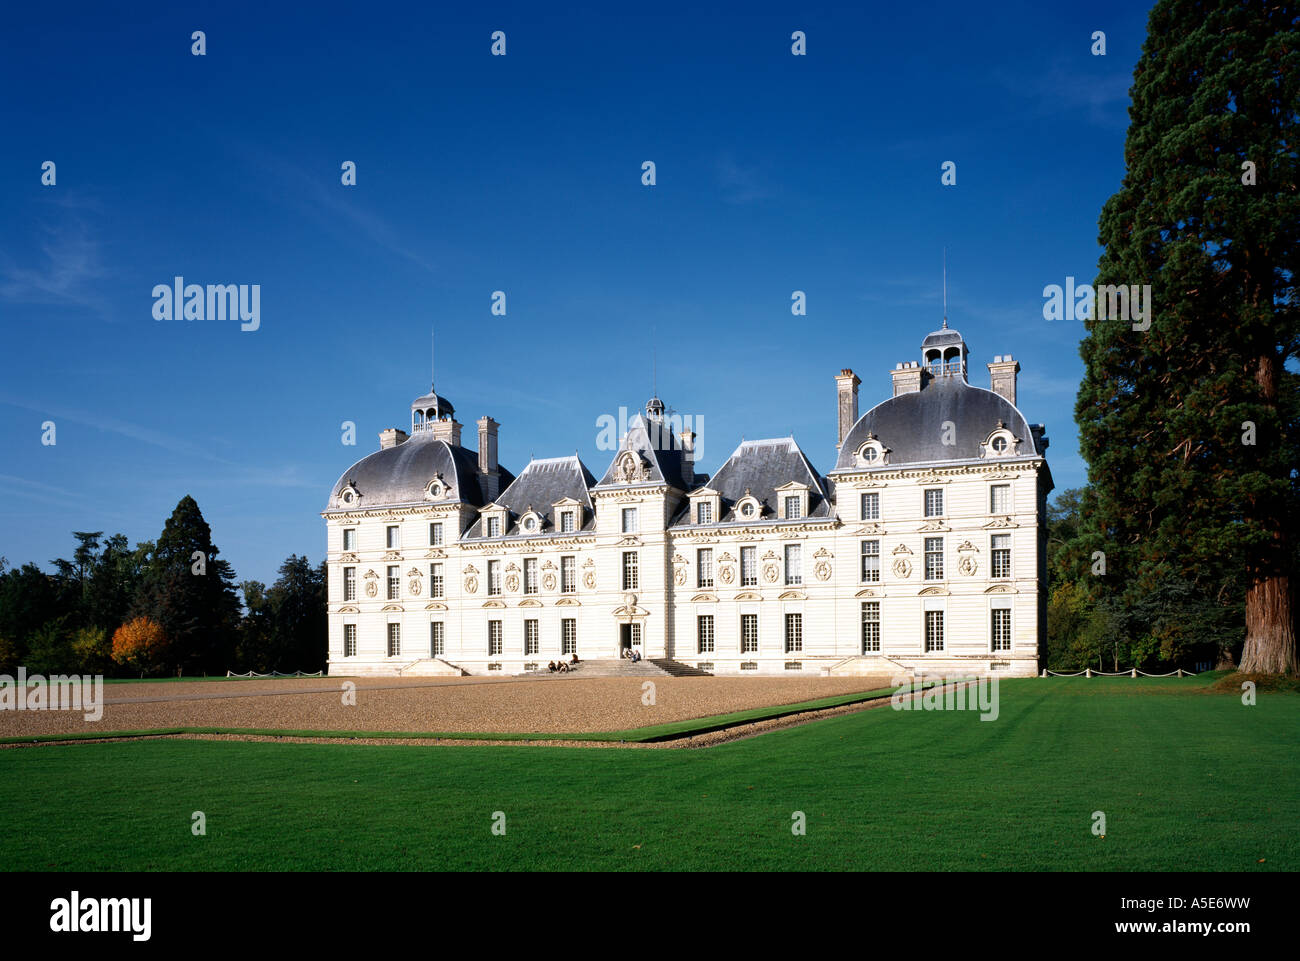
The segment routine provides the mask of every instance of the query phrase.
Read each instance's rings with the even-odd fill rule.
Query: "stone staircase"
[[[577,670],[566,673],[551,673],[544,668],[534,674],[539,676],[587,678],[600,677],[655,677],[710,676],[705,672],[670,659],[645,659],[635,662],[619,658],[585,660],[580,663]]]

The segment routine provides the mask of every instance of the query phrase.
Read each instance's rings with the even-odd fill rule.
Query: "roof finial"
[[[943,318],[942,329],[947,329],[947,302],[946,279],[946,245],[943,249]]]

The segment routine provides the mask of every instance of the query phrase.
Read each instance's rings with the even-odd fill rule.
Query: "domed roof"
[[[428,486],[437,477],[445,487],[447,492],[437,500],[461,500],[480,507],[486,502],[480,485],[476,457],[472,452],[426,435],[417,434],[405,442],[371,453],[354,464],[341,476],[332,489],[326,510],[364,509],[429,503]],[[345,504],[340,497],[349,485],[359,496],[359,503]],[[514,478],[502,467],[501,474],[503,487]]]
[[[416,399],[411,405],[412,410],[426,410],[433,409],[437,411],[439,416],[449,416],[454,414],[455,409],[449,400],[436,394],[431,389],[431,392]]]
[[[921,390],[900,394],[877,405],[862,415],[850,430],[841,447],[835,470],[845,470],[857,467],[856,453],[872,434],[888,451],[888,466],[980,459],[985,442],[1001,423],[1020,441],[1016,453],[1019,457],[1038,455],[1035,438],[1026,419],[1014,405],[997,393],[970,385],[960,376],[932,378]],[[944,444],[944,438],[950,438],[954,443]]]
[[[947,328],[945,320],[944,326],[939,330],[934,331],[927,335],[922,342],[921,347],[923,351],[928,348],[954,346],[964,346],[964,340],[960,332]]]

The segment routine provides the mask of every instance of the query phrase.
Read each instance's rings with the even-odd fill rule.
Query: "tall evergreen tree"
[[[1300,310],[1296,287],[1300,258],[1300,113],[1300,13],[1295,3],[1261,0],[1160,0],[1150,14],[1147,40],[1135,71],[1122,186],[1101,211],[1098,285],[1152,285],[1150,328],[1102,316],[1107,305],[1100,296],[1081,348],[1086,370],[1075,410],[1095,501],[1085,520],[1088,547],[1107,553],[1102,591],[1133,605],[1176,583],[1168,602],[1180,605],[1185,584],[1208,598],[1228,585],[1244,603],[1243,671],[1295,672],[1295,629],[1291,576],[1296,554],[1289,534],[1297,519],[1297,375],[1286,367],[1300,349]]]
[[[187,494],[178,504],[165,525],[146,568],[133,607],[133,614],[149,617],[161,624],[168,641],[171,666],[192,673],[220,673],[232,666],[240,604],[233,588],[233,574],[229,563],[219,558],[217,548],[212,542],[210,529],[194,499]]]

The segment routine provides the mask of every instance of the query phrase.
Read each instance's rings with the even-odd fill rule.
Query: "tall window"
[[[786,613],[785,618],[785,653],[802,652],[802,616],[798,613]]]
[[[356,567],[344,567],[344,601],[354,601],[356,598]]]
[[[398,623],[389,623],[387,626],[388,633],[387,640],[387,655],[390,657],[395,657],[400,655],[400,645],[401,625]]]
[[[944,515],[943,493],[943,489],[926,489],[924,492],[924,516],[928,518],[931,517],[940,517]]]
[[[925,611],[925,649],[927,653],[944,651],[944,611]]]
[[[741,653],[756,653],[758,649],[758,614],[741,614]]]
[[[785,560],[785,584],[790,585],[802,585],[801,550],[801,545],[792,544],[784,547]]]
[[[352,657],[356,656],[356,624],[344,624],[344,644],[343,655],[346,657]]]
[[[430,624],[430,656],[436,658],[444,656],[445,652],[445,638],[444,623],[441,621],[432,621]]]
[[[861,580],[865,583],[874,583],[880,581],[880,540],[862,540],[861,545]]]
[[[501,530],[501,526],[500,517],[494,515],[487,518],[487,526],[486,537],[493,538],[500,536]]]
[[[538,558],[524,558],[524,594],[534,594],[538,593],[537,571]]]
[[[714,644],[714,615],[698,615],[697,620],[697,647],[698,653],[713,653],[715,649]]]
[[[345,528],[343,532],[343,551],[356,551],[356,536],[357,532],[356,528]]]
[[[622,533],[636,533],[639,528],[638,508],[633,507],[622,509]]]
[[[502,636],[502,622],[499,620],[490,620],[488,623],[488,656],[498,656],[502,654],[503,647]]]
[[[712,523],[713,519],[713,507],[712,503],[706,502],[697,503],[697,524],[703,525]]]
[[[444,597],[445,584],[442,563],[436,563],[431,565],[430,570],[430,596],[435,599],[439,599]]]
[[[576,591],[576,557],[572,555],[566,555],[561,558],[561,593],[572,593]]]
[[[400,527],[396,525],[392,525],[386,527],[386,544],[388,549],[396,549],[400,548]]]
[[[539,648],[539,638],[538,621],[535,619],[528,619],[524,621],[524,653],[526,656],[538,654]]]
[[[880,604],[877,600],[868,602],[862,602],[861,608],[862,624],[862,653],[875,653],[880,651]]]
[[[561,633],[562,637],[562,654],[573,654],[577,652],[576,619],[569,618],[562,620],[561,625],[562,629]]]
[[[575,519],[573,510],[566,510],[561,512],[561,533],[572,533],[575,529]]]
[[[443,543],[443,525],[440,521],[429,524],[429,542],[430,546],[441,546]]]
[[[622,556],[622,582],[624,591],[638,590],[638,557],[636,552],[624,552]]]
[[[489,596],[501,595],[501,564],[500,560],[489,560],[487,565],[488,583],[488,592]]]
[[[387,599],[392,600],[396,600],[400,598],[400,566],[392,565],[387,567]]]
[[[756,557],[756,547],[750,546],[741,548],[741,586],[755,586],[758,579]]]
[[[1001,484],[990,486],[990,514],[1005,514],[1011,512],[1010,485]]]
[[[998,608],[992,610],[992,625],[991,634],[993,651],[1011,651],[1011,610],[1007,608]]]
[[[942,580],[944,576],[943,538],[924,538],[924,547],[925,580]]]
[[[1011,534],[996,534],[991,536],[991,576],[997,578],[1011,577]]]
[[[879,520],[880,516],[880,509],[879,492],[871,492],[861,494],[861,520],[866,521],[870,520],[872,521]]]
[[[784,506],[785,517],[788,521],[802,518],[801,501],[800,495],[787,495],[784,499],[785,508]]]
[[[712,549],[705,548],[697,550],[698,587],[705,588],[714,586],[713,555]]]

